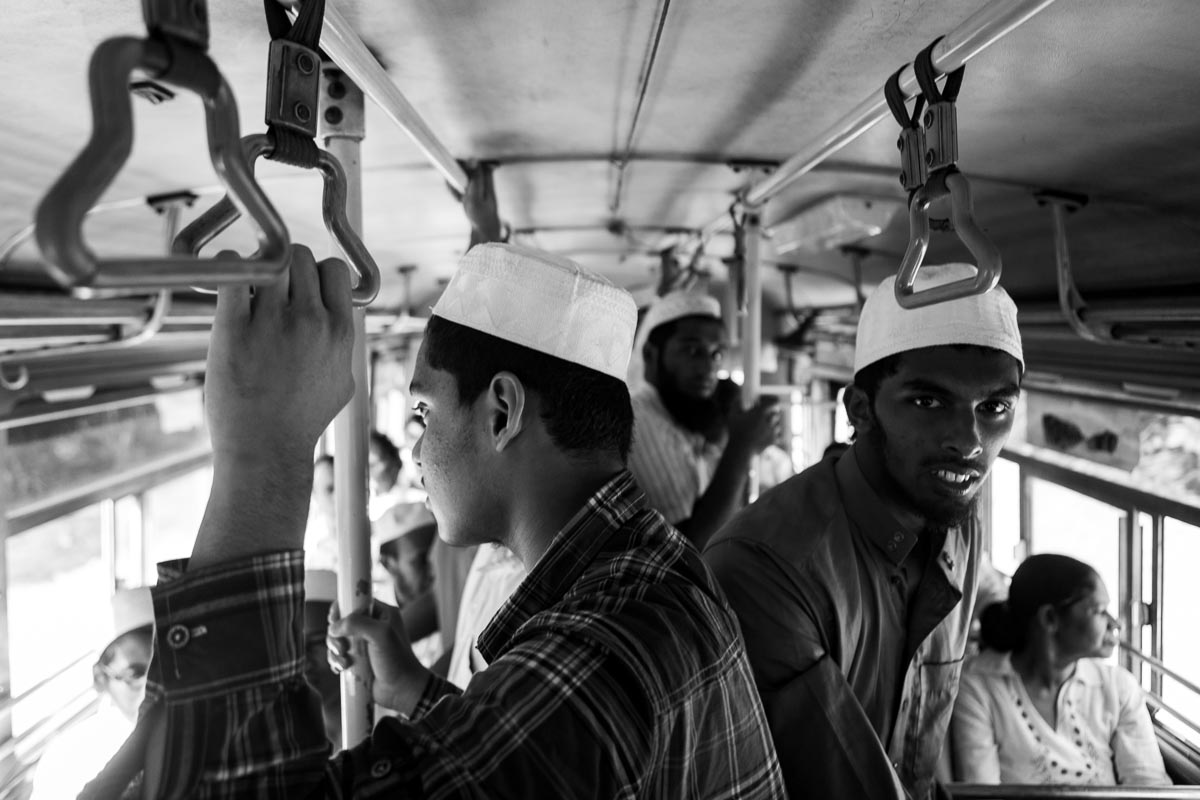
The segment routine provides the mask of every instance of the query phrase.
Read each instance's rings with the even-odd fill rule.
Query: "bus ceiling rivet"
[[[932,166],[933,162],[934,163],[936,155],[936,150],[931,149],[926,152],[926,164]]]
[[[293,108],[294,117],[301,122],[307,122],[311,117],[311,108],[306,104],[298,101]]]
[[[907,186],[907,176],[905,172],[901,172],[899,176],[899,181],[902,186]]]
[[[926,128],[931,128],[933,121],[933,116],[932,111],[928,110],[925,113],[923,121]]]
[[[903,151],[904,147],[904,142],[903,137],[898,137],[896,144],[899,151]]]
[[[337,79],[329,83],[328,88],[328,93],[331,98],[336,99],[341,99],[346,96],[347,90],[345,84]]]
[[[308,75],[312,74],[316,68],[316,63],[314,58],[308,53],[299,53],[296,58],[296,66],[303,74]]]
[[[331,125],[338,125],[343,121],[344,115],[340,108],[332,106],[325,110],[324,115],[325,122]]]

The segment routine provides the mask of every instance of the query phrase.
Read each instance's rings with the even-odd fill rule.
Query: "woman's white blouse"
[[[1073,676],[1065,682],[1057,701],[1057,725],[1053,727],[1036,711],[1008,655],[985,650],[964,668],[952,723],[955,772],[960,781],[985,784],[1170,785],[1141,688],[1129,672],[1095,659],[1079,659]]]

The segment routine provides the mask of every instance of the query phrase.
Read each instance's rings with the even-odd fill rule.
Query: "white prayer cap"
[[[139,587],[118,590],[111,599],[111,628],[103,633],[108,640],[103,643],[105,647],[124,634],[154,623],[154,608],[149,587]]]
[[[1007,293],[998,286],[985,293],[914,309],[904,309],[897,303],[894,292],[895,275],[884,279],[865,302],[859,318],[855,348],[854,373],[893,354],[928,347],[946,345],[976,345],[996,349],[1011,355],[1024,367],[1022,345],[1017,322],[1017,308]],[[922,266],[913,289],[917,291],[975,275],[975,267],[965,264]]]
[[[460,260],[458,268],[432,312],[436,316],[561,359],[604,373],[624,381],[636,325],[637,309],[632,297],[603,277],[586,270],[567,258],[530,248],[508,244],[486,243],[474,247]]]
[[[721,310],[719,302],[706,294],[685,290],[678,290],[656,299],[648,309],[639,328],[639,343],[644,343],[650,332],[663,325],[686,317],[701,316],[721,320]]]
[[[333,602],[336,598],[337,580],[335,572],[331,570],[319,569],[305,571],[304,583],[305,601]]]

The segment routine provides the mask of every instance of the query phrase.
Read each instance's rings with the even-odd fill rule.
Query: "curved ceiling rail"
[[[1123,299],[1100,303],[1086,302],[1077,287],[1073,274],[1066,225],[1066,215],[1080,208],[1087,201],[1084,197],[1046,192],[1036,194],[1039,204],[1049,206],[1054,232],[1058,306],[1062,315],[1073,332],[1086,341],[1109,345],[1115,344],[1143,348],[1196,350],[1200,343],[1200,297],[1186,293],[1148,295],[1144,292],[1130,293]]]
[[[47,270],[57,282],[85,297],[96,288],[162,289],[204,281],[220,283],[256,283],[273,280],[286,268],[289,240],[284,222],[256,182],[242,151],[237,106],[231,87],[207,53],[207,8],[204,0],[182,3],[171,0],[143,0],[143,10],[148,34],[146,38],[118,37],[103,41],[93,54],[88,71],[93,124],[92,135],[81,152],[48,191],[37,208],[35,235],[46,261]],[[133,112],[128,85],[130,76],[138,70],[199,96],[204,102],[209,156],[217,176],[256,226],[261,249],[253,260],[220,257],[202,262],[190,257],[124,258],[99,259],[86,243],[82,232],[84,217],[124,166],[134,144]]]
[[[813,140],[809,146],[788,160],[766,178],[750,186],[744,194],[744,201],[751,205],[760,205],[778,194],[797,179],[890,115],[885,99],[880,94],[872,94]],[[939,75],[952,72],[1052,4],[1056,0],[994,0],[983,5],[981,9],[940,40],[932,52],[932,64]],[[911,64],[902,70],[897,83],[907,99],[914,97],[919,86],[913,69]],[[724,215],[705,226],[704,234],[706,238],[727,228],[729,221]]]
[[[0,357],[0,388],[15,392],[26,388],[30,381],[28,364],[81,355],[92,355],[136,346],[150,340],[160,332],[170,311],[172,299],[171,290],[163,289],[156,294],[152,308],[141,325],[122,328],[114,338],[103,341],[79,343],[9,354]],[[166,246],[170,248],[176,235],[183,206],[190,204],[191,198],[186,192],[161,199],[156,207],[163,215]],[[14,362],[19,366],[16,376],[5,375],[5,366]]]

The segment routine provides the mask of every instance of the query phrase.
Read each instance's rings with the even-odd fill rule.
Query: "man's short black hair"
[[[623,381],[595,370],[512,343],[434,315],[429,321],[425,336],[426,361],[430,367],[450,373],[455,379],[460,402],[465,405],[477,399],[498,372],[507,371],[515,374],[528,389],[538,394],[542,406],[541,417],[553,442],[561,449],[571,454],[616,453],[625,463],[631,446],[633,427],[633,412],[628,388]]]

